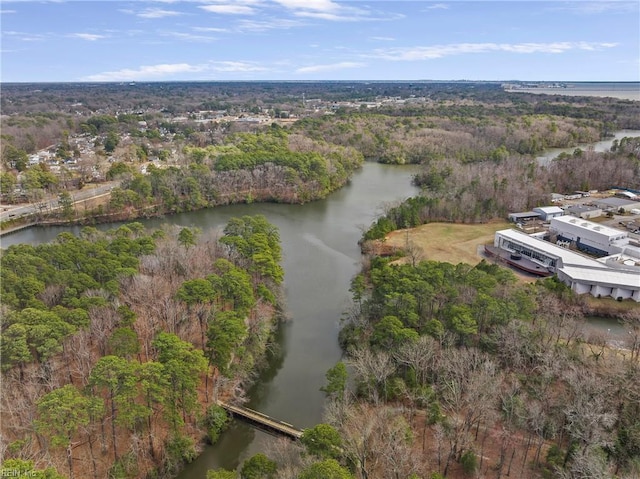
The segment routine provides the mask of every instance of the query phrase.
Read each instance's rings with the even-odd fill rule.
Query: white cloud
[[[362,20],[362,17],[357,15],[347,15],[335,13],[327,12],[305,11],[299,11],[295,12],[296,16],[307,18],[312,18],[331,21],[340,21],[344,22],[353,21],[358,21]]]
[[[548,7],[548,10],[553,11],[567,11],[581,15],[598,15],[604,13],[619,13],[638,12],[638,2],[632,2],[613,0],[601,0],[596,2],[588,1],[582,1],[566,2]]]
[[[13,31],[2,31],[2,36],[9,36],[14,37],[18,40],[28,42],[32,42],[44,40],[45,36],[41,34],[34,34],[25,32]]]
[[[116,71],[105,72],[84,77],[83,80],[88,81],[95,81],[99,82],[116,81],[149,80],[165,77],[181,73],[188,73],[201,72],[207,69],[207,65],[191,65],[187,63],[179,63],[175,64],[162,64],[142,66],[137,69],[123,69]]]
[[[228,4],[216,4],[212,5],[199,6],[199,8],[212,13],[225,14],[252,15],[256,13],[255,9],[248,5]]]
[[[211,67],[212,70],[220,72],[246,72],[265,71],[268,69],[250,62],[228,61],[223,61],[219,62],[214,62]]]
[[[87,76],[81,79],[85,81],[97,81],[101,82],[114,81],[132,81],[155,80],[174,77],[181,74],[196,73],[202,74],[206,72],[241,73],[268,71],[268,68],[252,62],[240,61],[218,61],[199,64],[180,63],[172,64],[162,64],[142,66],[136,69],[123,69],[116,71],[109,71]]]
[[[178,32],[166,32],[161,34],[164,36],[171,36],[171,37],[186,41],[193,42],[208,43],[213,42],[219,40],[215,37],[203,35],[196,35],[188,33]]]
[[[229,30],[224,28],[210,27],[193,27],[191,28],[195,31],[201,32],[205,32],[222,33],[229,32]]]
[[[145,10],[136,14],[139,17],[152,19],[168,17],[184,15],[184,13],[182,12],[171,10],[167,10],[156,8],[149,8]]]
[[[16,13],[16,10],[0,10],[0,14],[9,14]]]
[[[137,17],[152,19],[168,17],[184,15],[185,13],[174,10],[167,10],[159,8],[148,8],[141,11],[137,11],[130,9],[118,9],[118,11],[125,14],[139,16]]]
[[[441,3],[437,3],[426,7],[427,10],[445,9],[449,9],[449,6],[446,4]]]
[[[89,41],[95,41],[101,39],[107,38],[108,37],[104,35],[85,33],[74,33],[67,36],[70,36],[68,37],[78,38]]]
[[[262,21],[244,20],[239,21],[236,28],[240,31],[249,31],[258,32],[276,29],[287,29],[306,25],[303,21],[286,19],[274,19]]]
[[[366,66],[364,63],[354,62],[337,62],[339,63],[316,65],[311,66],[298,68],[295,73],[310,73],[327,72],[350,68],[358,68]]]
[[[370,39],[376,41],[395,41],[396,39],[392,37],[379,36],[375,36],[370,38]]]
[[[572,50],[583,50],[587,51],[600,50],[617,46],[615,43],[572,42],[553,42],[549,43],[523,43],[515,44],[493,43],[468,43],[401,48],[383,49],[375,50],[371,56],[388,60],[396,60],[411,61],[435,59],[454,55],[496,52],[505,52],[525,54],[538,53],[561,53]]]
[[[387,12],[384,13],[376,12],[366,9],[338,3],[330,0],[274,0],[275,2],[288,9],[293,11],[293,15],[300,17],[343,22],[348,22],[380,20],[390,20],[402,18],[403,15]]]
[[[342,8],[340,5],[330,0],[274,0],[278,3],[286,8],[290,9],[299,10],[297,9],[311,10],[327,12],[337,11]]]

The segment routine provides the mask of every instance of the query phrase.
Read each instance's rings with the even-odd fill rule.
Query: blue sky
[[[109,81],[284,80],[420,80],[640,81],[640,2],[634,1],[465,1],[436,2],[422,1],[253,0],[153,1],[1,1],[1,82]]]

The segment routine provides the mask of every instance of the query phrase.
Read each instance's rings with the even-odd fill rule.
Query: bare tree
[[[379,393],[380,389],[386,398],[387,383],[387,379],[395,370],[391,356],[385,352],[374,352],[367,348],[360,348],[352,351],[347,363],[354,369],[356,380],[365,385],[370,396],[376,404],[380,401]]]
[[[424,335],[419,337],[417,341],[408,342],[402,345],[399,350],[394,353],[394,359],[400,364],[411,368],[415,373],[418,383],[422,385],[427,384],[428,379],[434,373],[440,351],[440,346],[434,339],[429,336]]]
[[[634,310],[631,310],[625,313],[622,318],[622,323],[627,333],[625,344],[630,352],[630,359],[632,362],[640,357],[640,312],[639,308]]]
[[[310,456],[303,454],[303,447],[298,443],[285,438],[281,438],[274,441],[269,442],[267,454],[278,466],[278,477],[282,479],[297,479],[299,473],[303,468],[307,466],[312,459]]]

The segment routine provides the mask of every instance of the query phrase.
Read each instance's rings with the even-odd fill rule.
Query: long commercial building
[[[531,236],[515,229],[507,229],[496,232],[494,239],[494,247],[514,255],[520,255],[537,264],[554,274],[578,294],[588,293],[596,297],[604,297],[608,296],[618,299],[632,299],[640,303],[640,253],[637,248],[631,248],[615,255],[604,258],[594,259],[544,240],[537,236]],[[518,262],[511,262],[515,266]]]
[[[598,256],[605,256],[621,252],[629,243],[628,233],[617,229],[571,216],[566,215],[552,218],[550,223],[549,232],[557,234],[558,240],[570,242],[579,249]]]

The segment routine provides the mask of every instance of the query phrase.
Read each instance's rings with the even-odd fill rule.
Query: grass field
[[[455,264],[462,262],[474,265],[483,259],[476,253],[479,246],[493,241],[495,232],[502,229],[509,228],[510,224],[504,221],[496,221],[491,223],[481,224],[466,224],[430,223],[414,228],[394,231],[387,235],[384,245],[405,249],[408,244],[417,250],[417,260],[430,260],[448,262]]]

